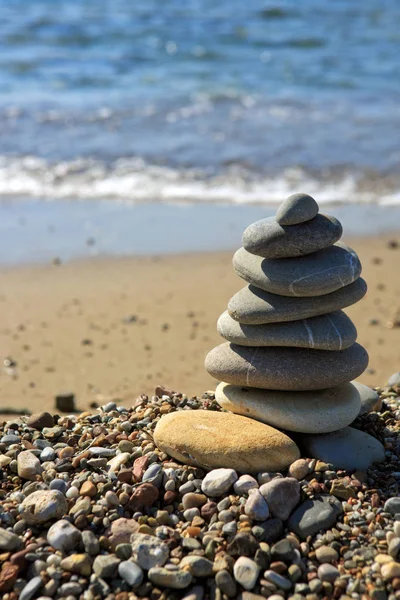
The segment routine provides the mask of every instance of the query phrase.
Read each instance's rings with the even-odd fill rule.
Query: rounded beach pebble
[[[356,341],[357,331],[351,320],[344,312],[340,311],[300,320],[281,323],[271,323],[255,325],[242,324],[234,320],[226,310],[220,317],[217,324],[217,329],[220,335],[228,341],[238,345],[259,347],[278,346],[319,349],[333,351],[346,349]]]
[[[233,258],[233,265],[236,272],[240,277],[249,283],[274,294],[292,297],[309,297],[325,295],[348,285],[356,280],[361,275],[361,264],[355,251],[341,243],[308,255],[294,258],[278,259],[264,259],[248,252],[243,248],[238,249]]]
[[[367,284],[361,277],[352,283],[331,293],[320,296],[297,298],[273,294],[252,285],[244,287],[232,297],[228,304],[228,312],[232,318],[244,324],[255,324],[288,322],[326,314],[354,304],[365,296],[367,289]]]
[[[360,396],[361,404],[360,411],[360,415],[366,414],[374,410],[376,406],[379,402],[379,396],[378,392],[367,386],[356,381],[353,381],[352,384],[357,390]]]
[[[318,204],[310,195],[303,193],[297,193],[288,197],[279,207],[276,213],[276,221],[281,225],[294,225],[306,222],[314,218],[318,214],[319,210]]]
[[[275,427],[290,431],[316,434],[335,431],[352,423],[359,413],[361,404],[357,388],[350,383],[337,387],[315,391],[301,392],[291,392],[245,388],[224,383],[220,383],[216,388],[215,397],[220,406],[226,410],[261,421]]]
[[[263,219],[252,224],[244,231],[242,239],[243,246],[248,252],[265,258],[274,259],[303,256],[323,249],[332,245],[340,239],[343,231],[340,222],[332,216],[319,214],[314,218],[307,222],[292,226],[282,226],[273,218]]]
[[[291,515],[288,522],[288,526],[289,530],[297,534],[300,538],[304,539],[317,533],[321,530],[327,529],[331,527],[335,524],[337,519],[342,513],[342,506],[341,502],[332,496],[323,495],[315,499],[308,499],[298,506]]]
[[[352,470],[352,469],[365,470],[369,468],[374,462],[381,462],[385,460],[385,451],[383,445],[374,437],[363,431],[349,427],[330,433],[318,435],[302,435],[300,440],[307,454],[327,463],[333,464],[336,468]]]
[[[275,390],[297,391],[318,390],[336,386],[347,382],[357,377],[364,371],[368,364],[368,355],[365,349],[357,343],[345,350],[335,352],[299,348],[271,347],[255,348],[226,343],[213,348],[208,354],[205,361],[206,368],[210,375],[217,379],[234,385]]]
[[[240,472],[278,471],[287,467],[301,456],[295,443],[283,433],[265,424],[237,415],[201,410],[194,411],[179,411],[163,416],[154,430],[154,440],[158,448],[183,463],[210,469],[225,468]]]

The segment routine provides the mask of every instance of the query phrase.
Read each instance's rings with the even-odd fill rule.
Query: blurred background
[[[243,207],[275,204],[294,191],[305,190],[322,203],[341,203],[353,228],[393,227],[388,211],[376,211],[376,207],[400,204],[400,103],[400,6],[397,0],[357,2],[352,0],[291,2],[207,0],[126,2],[121,0],[14,0],[1,5],[0,34],[0,192],[2,202],[3,240],[7,239],[9,261],[25,259],[28,246],[30,257],[45,258],[58,250],[66,256],[87,252],[84,240],[98,234],[101,252],[162,252],[231,247],[249,214]],[[111,222],[119,232],[128,222],[140,238],[135,245],[108,231]],[[217,232],[207,228],[207,222],[224,223],[228,218],[232,232],[216,243]],[[173,237],[191,229],[186,241],[178,244],[159,239],[166,225],[173,230]],[[210,212],[205,204],[239,206],[238,210]],[[161,213],[149,206],[155,203],[174,203],[176,207]],[[59,233],[36,247],[34,242],[51,228]],[[154,226],[158,243],[146,243],[148,226]],[[355,218],[350,203],[369,207]],[[177,203],[195,206],[191,212],[176,210]],[[126,205],[146,203],[132,212]]]
[[[4,366],[0,371],[0,402],[4,408],[53,408],[54,395],[65,390],[74,393],[81,408],[102,397],[117,397],[127,402],[159,383],[196,395],[215,385],[202,366],[206,352],[220,341],[214,326],[230,297],[243,285],[231,268],[232,251],[240,246],[241,232],[253,221],[274,214],[277,205],[291,193],[303,191],[313,195],[324,210],[340,218],[346,238],[359,253],[370,289],[366,299],[349,311],[370,354],[370,366],[361,380],[370,385],[382,385],[400,366],[400,281],[398,276],[400,213],[400,3],[396,0],[275,1],[203,0],[11,0],[0,3],[0,343]]]

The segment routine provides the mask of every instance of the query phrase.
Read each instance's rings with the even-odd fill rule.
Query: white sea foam
[[[222,173],[212,174],[196,169],[176,169],[166,166],[148,165],[140,158],[120,159],[109,165],[90,159],[79,159],[52,164],[38,157],[27,156],[22,158],[0,157],[0,197],[38,198],[50,200],[68,199],[97,200],[111,199],[125,203],[153,202],[174,203],[189,203],[265,204],[278,203],[292,193],[303,190],[316,197],[321,204],[338,203],[342,204],[357,203],[373,203],[383,205],[400,205],[400,184],[397,190],[393,182],[374,175],[369,186],[364,174],[346,172],[329,176],[316,176],[299,167],[286,168],[274,176],[256,173],[234,165]]]

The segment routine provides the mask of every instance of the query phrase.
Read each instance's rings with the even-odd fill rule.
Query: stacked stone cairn
[[[383,446],[369,434],[349,426],[361,413],[370,411],[377,399],[376,393],[360,383],[351,382],[368,367],[367,351],[356,342],[357,332],[352,322],[342,309],[357,302],[366,294],[366,282],[361,277],[361,264],[355,251],[340,242],[343,228],[336,218],[319,213],[317,202],[307,194],[295,194],[282,203],[274,217],[254,222],[243,233],[243,245],[233,257],[234,271],[249,284],[233,297],[218,322],[218,331],[227,342],[213,349],[206,357],[206,370],[220,382],[216,390],[216,399],[221,407],[233,413],[256,420],[285,432],[296,441],[306,456],[318,458],[339,468],[367,468],[372,462],[385,460]]]
[[[160,449],[181,462],[208,469],[225,468],[246,473],[276,472],[288,467],[301,456],[318,459],[341,469],[366,469],[374,462],[383,461],[385,457],[383,445],[365,431],[348,426],[361,414],[371,411],[378,400],[378,393],[353,380],[367,368],[368,354],[356,341],[357,331],[342,309],[359,301],[366,293],[366,283],[360,278],[361,264],[355,252],[340,242],[342,227],[335,218],[321,214],[314,199],[304,194],[297,194],[287,199],[280,207],[275,218],[264,219],[249,226],[243,234],[243,247],[236,252],[233,261],[235,272],[249,284],[232,298],[218,322],[218,331],[228,341],[214,349],[206,356],[206,367],[209,373],[221,382],[216,389],[215,399],[226,412],[207,410],[181,410],[163,416],[154,431],[154,441]]]

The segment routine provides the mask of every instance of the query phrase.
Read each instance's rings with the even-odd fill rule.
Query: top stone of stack
[[[315,200],[306,194],[296,194],[291,196],[279,207],[275,217],[260,220],[250,225],[243,234],[243,246],[246,251],[254,255],[269,259],[294,258],[314,253],[329,247],[336,243],[341,238],[343,231],[340,222],[334,217],[318,213],[318,206]]]
[[[281,225],[294,225],[306,222],[312,219],[318,214],[319,210],[318,203],[310,196],[303,193],[298,193],[290,196],[281,204],[276,214],[276,221]]]

